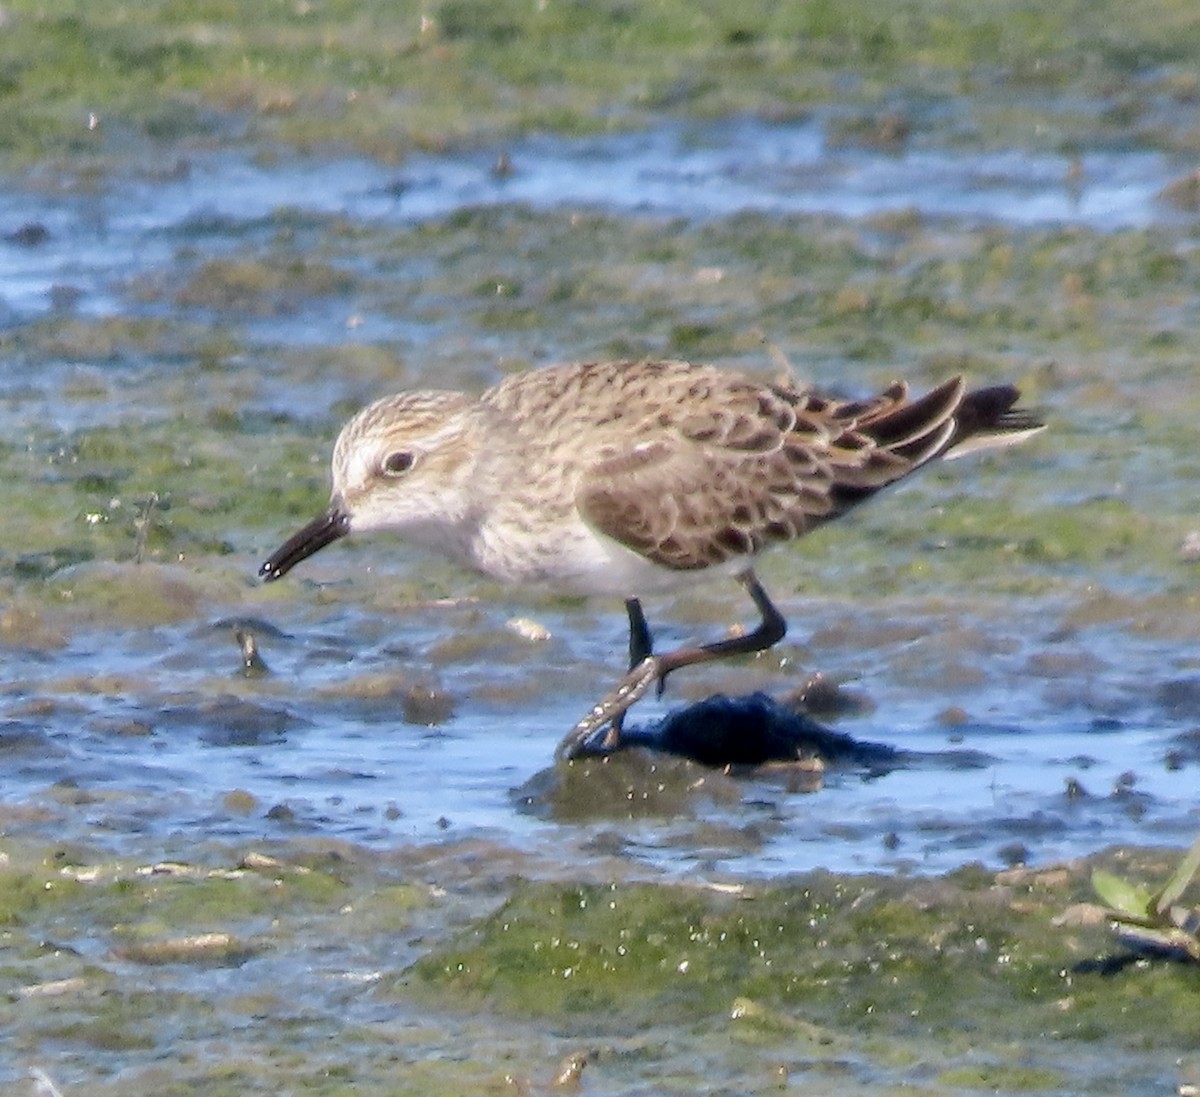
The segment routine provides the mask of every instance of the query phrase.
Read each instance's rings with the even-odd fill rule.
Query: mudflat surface
[[[1194,1081],[1196,976],[1187,967],[1104,964],[1119,949],[1086,901],[1091,863],[1157,882],[1195,834],[1200,692],[1196,423],[1200,417],[1195,99],[1200,22],[1185,4],[1015,13],[1011,4],[804,5],[804,14],[611,5],[312,5],[152,4],[141,12],[104,0],[55,10],[5,4],[0,89],[0,484],[6,521],[0,547],[0,907],[5,1092],[521,1092],[640,1093],[810,1091],[1157,1093]],[[1015,381],[1051,426],[1021,449],[940,466],[834,527],[765,558],[760,574],[792,628],[769,655],[681,674],[633,716],[643,723],[716,692],[786,694],[819,670],[855,698],[834,729],[906,752],[902,767],[731,775],[644,753],[555,770],[553,745],[620,672],[625,634],[621,606],[501,588],[384,537],[334,546],[269,588],[253,578],[260,560],[324,504],[332,438],[357,406],[404,386],[483,388],[507,372],[574,358],[680,356],[863,394],[904,376],[919,390],[961,371],[977,384]],[[720,634],[749,615],[737,588],[718,580],[646,606],[661,642]],[[245,674],[237,633],[253,633],[268,673]]]

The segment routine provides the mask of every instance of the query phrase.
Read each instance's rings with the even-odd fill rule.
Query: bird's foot
[[[620,741],[620,725],[625,712],[648,692],[663,677],[659,657],[648,655],[629,671],[616,687],[588,712],[562,740],[555,752],[556,761],[568,761],[581,756],[608,753],[615,750]]]

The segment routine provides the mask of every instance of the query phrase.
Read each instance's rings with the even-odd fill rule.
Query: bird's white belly
[[[702,570],[680,570],[663,567],[579,521],[558,528],[553,538],[531,538],[527,529],[493,523],[480,529],[472,548],[473,564],[483,572],[504,582],[544,584],[566,594],[618,596],[624,598],[672,591],[692,585],[699,579],[712,579],[744,569],[750,563],[745,558]]]

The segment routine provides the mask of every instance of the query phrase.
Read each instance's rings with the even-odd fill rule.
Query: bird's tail
[[[983,450],[1005,447],[1019,443],[1045,428],[1045,424],[1034,412],[1015,407],[1020,395],[1018,389],[1010,385],[999,385],[969,392],[964,395],[954,414],[954,429],[941,454],[945,459],[952,459]]]
[[[1044,428],[1043,422],[1034,414],[1016,407],[1020,392],[1009,384],[968,391],[962,376],[949,379],[918,398],[909,400],[907,385],[897,381],[876,399],[842,405],[840,415],[854,418],[856,428],[869,437],[878,449],[902,462],[883,476],[884,483],[910,472],[937,457],[955,458],[971,452],[1015,444]]]

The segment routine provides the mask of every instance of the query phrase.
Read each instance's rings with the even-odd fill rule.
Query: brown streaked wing
[[[827,516],[833,507],[829,492],[833,479],[824,455],[831,437],[825,415],[806,412],[804,393],[758,384],[740,376],[702,368],[690,373],[669,395],[676,398],[659,404],[623,447],[611,448],[584,473],[576,499],[582,515],[598,530],[664,567],[680,570],[699,569],[758,552],[769,543],[799,536]]]
[[[808,471],[799,477],[791,466],[794,455],[781,448],[770,454],[743,455],[678,438],[641,443],[592,467],[583,478],[577,498],[580,511],[596,529],[660,565],[677,570],[699,569],[756,553],[771,542],[798,536],[827,514],[830,508],[828,470],[802,456]]]
[[[678,570],[699,569],[758,552],[771,543],[798,537],[839,515],[941,453],[954,431],[954,411],[962,400],[963,384],[957,377],[915,401],[908,401],[906,386],[898,383],[870,401],[842,402],[777,386],[756,388],[751,399],[748,383],[738,383],[719,400],[681,407],[668,423],[662,415],[624,448],[611,448],[584,473],[576,499],[582,515],[598,530],[662,566]]]

